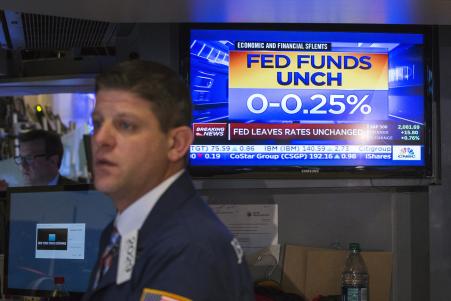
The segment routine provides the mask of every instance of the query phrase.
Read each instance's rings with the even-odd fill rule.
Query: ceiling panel
[[[44,0],[37,1],[21,0],[0,0],[0,8],[21,12],[51,15],[111,22],[260,22],[283,23],[372,23],[395,24],[451,24],[451,0],[152,0],[86,0],[66,1]]]

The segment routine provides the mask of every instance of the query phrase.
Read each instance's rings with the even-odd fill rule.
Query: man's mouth
[[[99,158],[95,160],[95,166],[98,167],[113,167],[117,165],[112,161],[104,158],[103,158]]]

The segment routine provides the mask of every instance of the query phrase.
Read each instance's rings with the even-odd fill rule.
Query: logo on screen
[[[401,155],[400,153],[399,157],[408,158],[415,158],[415,154],[413,150],[409,147],[406,147],[401,149]]]
[[[54,233],[49,233],[48,236],[48,241],[51,242],[55,242],[56,240],[56,234]]]
[[[396,160],[420,160],[421,158],[421,147],[419,146],[393,146],[393,155],[394,153],[393,159]]]
[[[227,124],[225,123],[195,123],[197,124],[193,124],[194,131],[194,135],[197,137],[205,137],[212,138],[217,137],[221,138],[225,137]]]
[[[50,229],[51,228],[41,228],[37,230],[37,244],[36,246],[37,250],[67,250],[68,232],[68,228],[57,228],[59,229],[54,228]]]

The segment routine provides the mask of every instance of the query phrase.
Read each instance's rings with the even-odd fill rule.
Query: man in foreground
[[[107,193],[113,200],[118,212],[116,219],[105,230],[102,236],[98,263],[93,271],[88,291],[83,300],[153,300],[242,301],[253,300],[253,287],[241,248],[236,240],[197,194],[190,178],[185,170],[186,156],[193,138],[190,126],[191,110],[188,90],[175,73],[159,64],[135,60],[122,63],[108,72],[98,76],[96,83],[96,105],[93,113],[94,129],[92,140],[95,185],[98,190]]]

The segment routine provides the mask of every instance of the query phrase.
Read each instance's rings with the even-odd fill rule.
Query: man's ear
[[[170,130],[169,135],[169,146],[168,157],[171,162],[175,162],[179,160],[184,157],[189,150],[190,145],[193,141],[193,136],[192,129],[187,126],[180,126]]]
[[[47,160],[51,162],[52,164],[56,166],[56,167],[58,170],[58,166],[59,156],[55,154],[50,156],[49,156]]]

